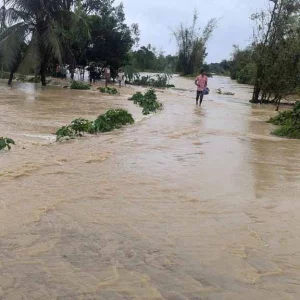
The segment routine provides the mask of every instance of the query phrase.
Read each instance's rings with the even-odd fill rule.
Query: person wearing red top
[[[202,69],[199,76],[198,75],[195,81],[196,86],[197,84],[197,92],[196,101],[196,105],[198,105],[199,97],[200,99],[200,103],[199,105],[201,106],[203,100],[204,94],[204,90],[207,88],[208,80],[207,76],[205,75],[205,71]]]

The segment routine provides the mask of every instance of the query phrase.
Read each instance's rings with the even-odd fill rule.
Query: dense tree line
[[[232,62],[228,60],[222,60],[222,62],[221,63],[217,63],[203,64],[203,69],[208,73],[219,75],[229,76],[232,64]]]
[[[114,6],[114,0],[53,0],[49,1],[31,0],[6,0],[6,6],[1,7],[0,57],[1,63],[4,69],[9,71],[12,77],[14,72],[33,73],[40,77],[42,84],[46,85],[46,75],[54,71],[56,64],[67,64],[73,67],[78,64],[86,65],[93,62],[103,66],[110,65],[114,74],[119,67],[128,63],[129,59],[128,53],[138,39],[139,33],[138,25],[134,24],[130,27],[125,24],[124,5]]]
[[[167,55],[167,56],[161,51],[157,52],[156,48],[150,45],[144,46],[137,50],[130,53],[130,60],[133,68],[138,71],[146,71],[157,72],[172,73],[176,72],[177,63],[178,59],[177,56]]]

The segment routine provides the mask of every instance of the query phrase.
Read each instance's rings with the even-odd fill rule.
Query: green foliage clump
[[[177,56],[167,55],[167,56],[161,51],[157,52],[155,48],[150,44],[147,46],[143,46],[139,49],[130,53],[131,63],[133,64],[129,68],[131,74],[133,73],[132,70],[137,70],[143,72],[147,71],[152,72],[157,72],[164,73],[162,72],[174,73],[176,69],[177,61]],[[126,65],[125,74],[128,69]]]
[[[135,101],[133,102],[136,104],[143,100],[144,96],[141,92],[138,92],[134,94],[129,100]]]
[[[206,74],[210,74],[212,78],[212,76],[213,74],[226,76],[230,76],[230,73],[232,62],[227,60],[223,60],[219,63],[215,63],[205,64],[204,63],[203,68],[206,72]],[[209,77],[208,75],[207,77]]]
[[[295,105],[292,111],[287,111],[281,112],[275,117],[270,119],[268,122],[276,125],[280,125],[281,127],[277,129],[273,132],[273,134],[281,137],[284,137],[300,139],[300,103],[298,100]]]
[[[75,137],[75,133],[72,129],[70,125],[66,126],[64,126],[57,130],[56,132],[57,140],[61,139],[65,137]]]
[[[140,86],[146,86],[160,88],[165,88],[176,87],[173,85],[169,84],[169,80],[173,77],[171,76],[173,75],[165,73],[164,75],[158,74],[154,76],[148,76],[150,75],[144,76],[139,76],[141,75],[137,73],[134,75],[134,79],[132,83],[132,84]]]
[[[14,140],[13,140],[9,138],[0,137],[0,150],[7,148],[9,150],[11,149],[11,145],[15,145],[15,144]]]
[[[279,113],[276,117],[272,117],[268,122],[269,123],[271,123],[275,125],[282,125],[280,126],[287,124],[288,121],[291,120],[293,111],[289,110],[291,111],[284,111]]]
[[[107,132],[111,131],[115,129],[118,129],[125,125],[134,123],[134,119],[133,119],[132,115],[125,110],[119,109],[115,109],[117,110],[110,110],[108,111],[104,114],[99,116],[94,122],[94,127],[96,132]]]
[[[255,78],[257,71],[257,67],[255,63],[249,63],[237,73],[237,82],[243,84],[248,84],[253,85],[255,82]]]
[[[101,93],[105,93],[115,95],[113,94],[118,94],[118,90],[116,88],[106,87],[102,87],[98,88]]]
[[[290,124],[285,124],[287,125],[284,125],[274,131],[273,134],[280,137],[286,137],[294,139],[300,139],[300,126],[298,125],[295,126]]]
[[[109,110],[104,114],[99,116],[95,121],[91,121],[81,118],[73,120],[70,125],[64,126],[56,132],[57,140],[67,137],[69,138],[82,137],[84,133],[95,134],[99,132],[109,132],[115,129],[118,129],[125,125],[134,123],[134,119],[133,119],[132,115],[125,110],[121,109],[117,109],[113,110]]]
[[[73,81],[70,87],[71,89],[82,90],[88,90],[90,89],[90,85],[86,83],[82,82]]]
[[[73,131],[74,131],[76,136],[82,136],[85,132],[89,132],[91,129],[93,125],[93,122],[90,121],[82,118],[80,118],[73,120],[71,123],[71,127]]]
[[[82,118],[78,118],[78,119],[73,120],[70,125],[64,126],[57,131],[56,134],[59,140],[60,139],[64,137],[71,137],[69,138],[79,137],[83,136],[85,132],[89,132],[92,131],[93,126],[93,122],[90,121]]]
[[[134,101],[135,104],[139,104],[139,106],[143,108],[143,114],[146,115],[147,115],[153,112],[155,113],[158,110],[162,108],[162,104],[157,101],[157,97],[155,92],[153,89],[149,89],[144,95],[142,93],[138,92],[132,96],[129,100]]]

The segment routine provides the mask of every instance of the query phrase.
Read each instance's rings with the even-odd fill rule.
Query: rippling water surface
[[[210,79],[211,94],[206,97],[202,109],[195,106],[193,81],[174,76],[175,89],[157,93],[165,109],[150,118],[142,118],[141,109],[126,99],[134,92],[128,88],[122,91],[120,96],[104,96],[94,91],[74,91],[51,87],[42,88],[29,84],[15,84],[11,91],[4,83],[0,83],[0,134],[15,139],[18,145],[9,152],[1,152],[0,158],[0,299],[67,299],[137,299],[193,299],[206,300],[299,299],[300,291],[300,162],[299,141],[279,139],[270,135],[273,126],[264,122],[275,113],[271,107],[249,105],[251,89],[221,77]],[[111,133],[74,140],[64,143],[53,143],[56,129],[77,117],[93,118],[111,108],[124,108],[129,110],[139,122],[134,125]],[[213,90],[220,87],[235,92],[235,96],[217,95]]]

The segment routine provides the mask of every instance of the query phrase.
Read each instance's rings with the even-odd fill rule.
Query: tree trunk
[[[45,63],[42,63],[40,73],[42,86],[46,86],[46,67]]]
[[[278,102],[277,106],[276,111],[279,111],[280,104],[281,102],[281,97],[282,99],[281,95],[278,100]]]
[[[261,97],[260,104],[263,104],[266,100],[267,96],[266,92],[263,92],[262,96]]]
[[[8,82],[9,87],[12,83],[13,77],[14,76],[14,72],[12,71],[11,70]]]
[[[257,81],[254,87],[252,99],[252,101],[250,102],[255,103],[259,103],[259,97],[261,89],[259,84],[258,81]]]

